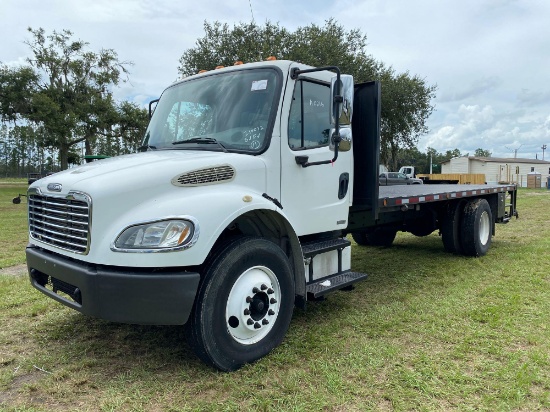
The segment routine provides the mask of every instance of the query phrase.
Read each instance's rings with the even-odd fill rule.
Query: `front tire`
[[[463,253],[468,256],[472,256],[477,257],[485,255],[489,249],[491,244],[492,226],[492,213],[488,202],[484,199],[477,199],[468,202],[464,208],[462,222],[461,238]]]
[[[294,303],[294,280],[289,260],[279,246],[265,239],[259,238],[239,238],[226,245],[206,266],[204,277],[198,291],[194,308],[187,326],[187,334],[190,345],[201,360],[223,371],[233,371],[264,356],[281,343],[290,324]]]

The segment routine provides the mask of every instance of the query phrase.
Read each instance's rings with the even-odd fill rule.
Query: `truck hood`
[[[265,187],[265,164],[261,158],[243,154],[199,151],[175,150],[167,151],[152,151],[115,157],[93,162],[55,174],[39,180],[32,184],[29,188],[38,188],[45,195],[64,195],[73,190],[85,192],[93,197],[97,195],[111,195],[120,196],[138,189],[142,194],[146,190],[149,196],[166,191],[168,185],[173,187],[171,181],[181,175],[195,170],[227,165],[231,166],[235,171],[235,179],[247,175],[256,177],[247,181],[238,180],[247,186],[252,185],[254,189],[263,191]]]

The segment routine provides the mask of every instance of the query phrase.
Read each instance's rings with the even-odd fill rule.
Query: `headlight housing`
[[[177,250],[190,247],[195,243],[198,236],[198,225],[190,219],[172,218],[168,219],[141,223],[130,226],[124,229],[117,237],[110,248],[114,251],[131,252],[157,252]]]

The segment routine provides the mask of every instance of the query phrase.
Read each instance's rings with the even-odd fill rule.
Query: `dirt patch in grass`
[[[26,264],[19,264],[21,265],[17,265],[9,267],[4,268],[0,268],[0,275],[24,276],[26,276],[28,272],[27,273],[27,268]]]

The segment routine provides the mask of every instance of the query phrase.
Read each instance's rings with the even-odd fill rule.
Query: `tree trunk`
[[[60,144],[59,149],[59,157],[61,170],[64,170],[68,169],[68,159],[69,145],[65,142],[64,142]]]

